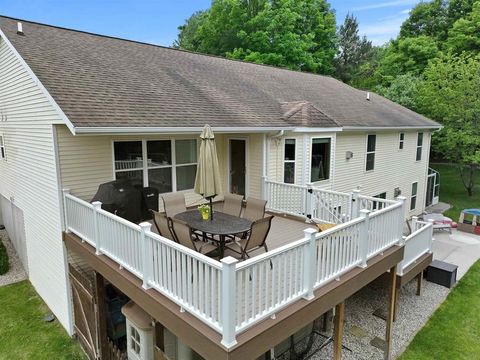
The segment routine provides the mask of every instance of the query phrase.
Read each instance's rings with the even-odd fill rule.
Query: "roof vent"
[[[24,35],[23,28],[23,24],[21,22],[17,22],[17,34],[22,35]]]
[[[369,101],[370,101],[370,92],[367,92],[366,96],[366,100]]]

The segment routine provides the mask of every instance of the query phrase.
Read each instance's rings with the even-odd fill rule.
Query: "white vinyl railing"
[[[375,211],[380,210],[391,205],[395,203],[395,200],[391,200],[374,197],[362,195],[358,195],[359,207],[359,209],[366,209],[370,211]]]
[[[267,205],[270,210],[283,212],[292,215],[296,215],[307,216],[308,212],[307,204],[308,190],[306,186],[295,185],[271,181],[265,181],[265,189],[267,196]]]
[[[311,195],[313,199],[312,204],[312,219],[318,219],[324,222],[339,224],[349,221],[352,217],[351,209],[352,203],[352,195],[338,192],[309,187],[308,191]]]
[[[426,253],[432,252],[433,232],[433,219],[427,222],[419,221],[417,217],[412,217],[412,233],[404,239],[405,244],[404,251],[404,258],[398,265],[397,275],[403,275],[405,269]]]
[[[241,262],[229,257],[217,261],[151,232],[151,223],[137,225],[101,209],[101,203],[88,203],[73,196],[66,189],[64,193],[65,229],[75,234],[96,249],[96,253],[105,255],[142,280],[144,289],[153,288],[179,305],[182,310],[187,311],[221,334],[223,346],[230,347],[236,344],[236,335],[279,311],[293,302],[303,298],[309,300],[314,297],[314,290],[332,281],[357,266],[365,267],[369,259],[390,246],[402,243],[403,200],[371,214],[369,210],[360,210],[360,216],[320,233],[313,229],[305,229],[304,237],[289,244]]]

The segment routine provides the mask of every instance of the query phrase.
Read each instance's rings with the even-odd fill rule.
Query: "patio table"
[[[212,236],[212,240],[219,243],[220,258],[223,258],[224,254],[226,239],[227,235],[233,235],[249,231],[252,223],[250,220],[243,218],[216,211],[212,220],[203,220],[199,211],[197,210],[189,210],[175,215],[174,218],[185,222],[194,230],[199,231],[205,234],[217,235],[218,239]]]

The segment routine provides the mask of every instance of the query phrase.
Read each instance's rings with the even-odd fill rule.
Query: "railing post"
[[[352,191],[351,196],[351,207],[350,211],[351,213],[350,215],[351,219],[354,219],[358,217],[359,215],[360,205],[359,196],[361,191],[358,189],[356,189]]]
[[[143,283],[142,285],[143,289],[148,289],[152,287],[149,285],[149,281],[152,276],[152,265],[151,267],[152,261],[151,257],[152,255],[151,246],[151,242],[150,238],[146,236],[146,232],[151,230],[151,223],[147,222],[143,222],[139,224],[141,231],[141,240],[142,252],[143,274]]]
[[[416,231],[417,229],[418,217],[416,216],[412,216],[411,222],[412,232],[412,233]]]
[[[305,216],[310,219],[314,217],[313,210],[313,184],[311,183],[307,183],[306,186],[307,188],[305,196],[306,196],[305,203]]]
[[[434,238],[433,237],[434,221],[433,219],[429,219],[428,221],[430,225],[429,236],[428,252],[431,253],[433,252],[433,242]]]
[[[312,228],[304,229],[305,238],[309,239],[307,246],[305,246],[303,255],[304,259],[304,267],[303,271],[304,275],[304,288],[306,289],[306,293],[304,294],[303,299],[310,300],[314,298],[314,291],[316,267],[316,238],[317,230]]]
[[[230,256],[221,259],[222,265],[222,289],[221,308],[223,331],[221,344],[228,348],[233,346],[237,343],[236,338],[235,324],[236,292],[236,274],[235,267],[238,260]]]
[[[267,200],[267,205],[268,203],[269,198],[268,189],[267,178],[266,176],[262,176],[262,185],[261,189],[262,196],[264,200]]]
[[[369,234],[370,211],[366,209],[362,209],[360,212],[360,216],[363,220],[360,227],[359,234],[359,246],[360,256],[362,261],[360,266],[363,268],[367,267],[368,254]]]
[[[96,201],[92,203],[94,212],[93,227],[94,225],[94,235],[95,239],[93,239],[95,243],[96,251],[96,255],[100,255],[101,253],[101,240],[99,235],[98,214],[98,210],[101,209],[102,203],[98,201]]]
[[[395,199],[400,202],[401,202],[401,216],[399,222],[399,227],[398,232],[399,236],[399,240],[398,244],[401,246],[405,244],[405,238],[403,237],[405,216],[406,197],[402,196],[399,196]],[[415,231],[412,225],[412,232]]]
[[[70,189],[64,189],[62,190],[63,200],[62,198],[63,203],[63,207],[64,225],[64,230],[67,231],[68,231],[68,216],[66,202],[66,195],[69,194],[70,194]]]

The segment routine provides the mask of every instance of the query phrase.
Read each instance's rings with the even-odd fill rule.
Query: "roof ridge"
[[[174,51],[213,58],[215,58],[227,61],[237,62],[250,65],[266,67],[298,73],[318,76],[335,80],[341,82],[341,81],[330,75],[291,69],[285,67],[274,65],[256,63],[238,59],[232,59],[218,55],[198,52],[184,49],[171,47],[162,45],[145,42],[137,40],[123,38],[115,36],[96,33],[84,30],[75,29],[34,21],[12,17],[0,14],[0,20],[4,18],[12,20],[19,21],[36,25],[44,26],[58,29],[68,31],[94,36],[115,40],[133,43]],[[351,86],[342,82],[344,85],[351,87]]]

